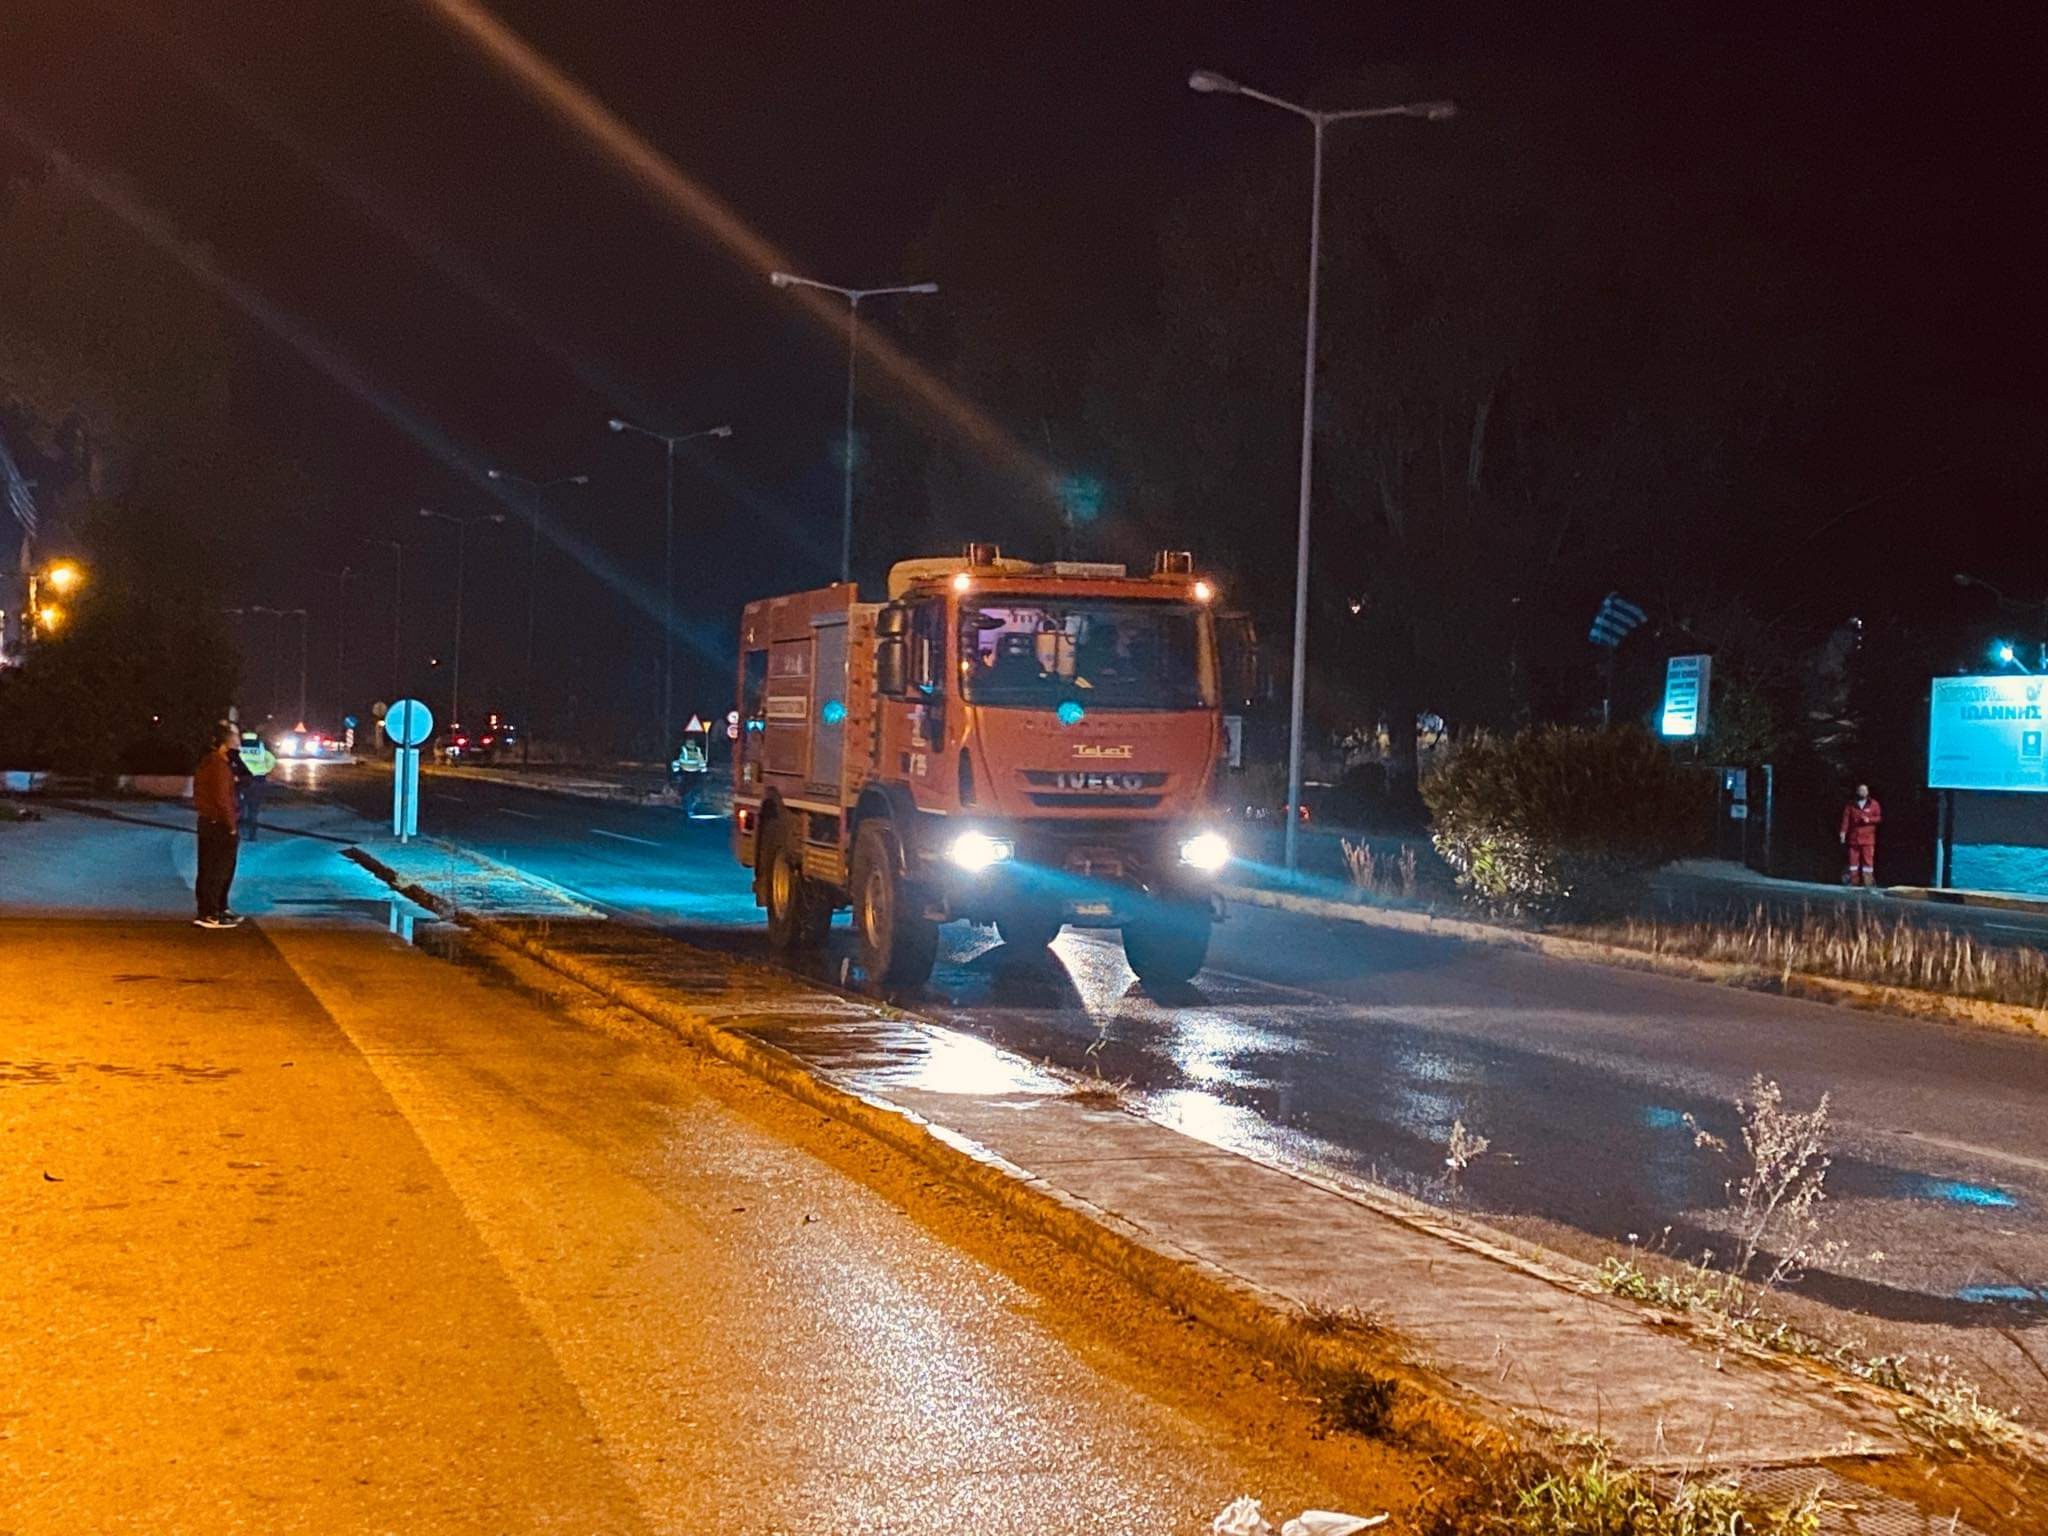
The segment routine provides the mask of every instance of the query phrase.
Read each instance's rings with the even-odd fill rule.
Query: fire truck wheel
[[[885,822],[871,821],[861,827],[856,839],[851,872],[853,915],[860,961],[870,981],[899,986],[920,986],[931,974],[937,952],[937,925],[924,914],[921,901],[899,873],[894,832]]]
[[[995,924],[1006,946],[1022,951],[1037,951],[1049,946],[1064,926],[1059,913],[1024,908],[1001,915]]]
[[[1149,984],[1174,985],[1189,981],[1205,964],[1213,925],[1207,907],[1191,903],[1171,903],[1124,926],[1123,943],[1128,963],[1141,981]]]
[[[830,921],[831,905],[802,871],[802,851],[794,822],[782,817],[770,825],[767,852],[762,860],[769,938],[775,948],[786,951],[817,948],[824,942]]]

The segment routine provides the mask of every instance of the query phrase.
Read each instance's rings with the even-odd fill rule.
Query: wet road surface
[[[1741,1147],[1734,1102],[1757,1073],[1778,1081],[1794,1109],[1830,1095],[1834,1127],[1826,1236],[1840,1247],[1812,1268],[1804,1288],[1814,1300],[1900,1325],[1908,1338],[2041,1324],[2048,1274],[2048,1045],[2027,1039],[1900,1020],[1615,969],[1579,965],[1378,929],[1240,907],[1218,931],[1209,967],[1187,990],[1152,998],[1134,984],[1115,935],[1068,931],[1049,955],[1015,955],[986,932],[953,925],[931,986],[905,1005],[1028,1055],[1129,1085],[1153,1115],[1225,1146],[1387,1186],[1541,1235],[1588,1256],[1638,1241],[1685,1259],[1729,1250],[1728,1159],[1697,1144],[1694,1124]],[[765,940],[721,823],[689,823],[670,808],[614,805],[442,778],[427,782],[425,821],[433,829],[568,886],[606,907],[704,944],[765,957]],[[1454,1122],[1489,1140],[1488,1151],[1455,1177],[1444,1163]],[[389,782],[348,773],[328,787],[371,811]],[[836,977],[850,947],[842,916],[816,974]]]

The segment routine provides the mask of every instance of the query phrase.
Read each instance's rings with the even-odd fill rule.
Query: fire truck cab
[[[935,963],[938,924],[957,919],[995,923],[1007,944],[1042,949],[1068,924],[1120,929],[1131,968],[1147,983],[1185,982],[1201,967],[1221,905],[1213,886],[1231,853],[1208,808],[1223,743],[1213,589],[1183,552],[1162,553],[1151,576],[1131,577],[1121,565],[1007,560],[992,545],[975,545],[960,558],[907,560],[891,569],[886,603],[864,603],[849,583],[752,603],[743,611],[739,662],[734,841],[778,948],[820,945],[835,909],[851,906],[861,965],[874,981],[921,984]]]

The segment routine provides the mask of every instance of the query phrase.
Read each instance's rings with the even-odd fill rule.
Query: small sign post
[[[428,707],[418,700],[405,699],[393,704],[383,717],[381,724],[394,745],[393,832],[402,844],[418,834],[420,747],[432,734],[433,720]]]

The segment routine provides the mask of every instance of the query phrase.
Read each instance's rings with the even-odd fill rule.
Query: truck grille
[[[1149,809],[1161,805],[1170,776],[1162,772],[1072,769],[1068,770],[1023,770],[1027,797],[1034,806],[1046,808],[1116,810]]]

